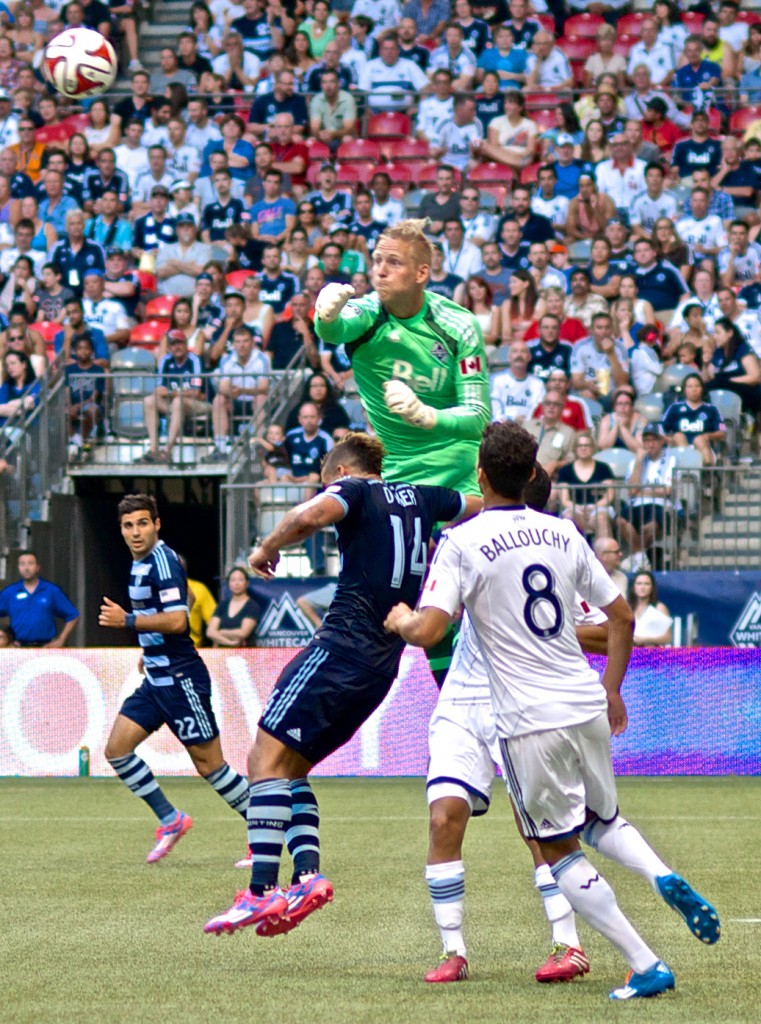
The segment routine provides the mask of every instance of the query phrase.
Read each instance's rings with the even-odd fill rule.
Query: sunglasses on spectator
[[[8,340],[12,342],[15,341],[22,341],[24,340],[24,336],[23,334],[21,335],[10,335],[8,336]]]

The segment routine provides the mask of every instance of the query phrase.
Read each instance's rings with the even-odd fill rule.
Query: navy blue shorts
[[[312,764],[317,764],[346,743],[379,706],[388,694],[395,676],[373,674],[364,666],[348,661],[339,654],[312,642],[284,668],[270,697],[259,722],[259,727],[302,756]]]
[[[211,705],[211,681],[205,666],[201,663],[189,670],[170,673],[176,681],[170,686],[155,686],[146,679],[124,702],[119,713],[130,719],[150,734],[156,731],[163,725],[167,725],[185,747],[206,743],[220,734]]]

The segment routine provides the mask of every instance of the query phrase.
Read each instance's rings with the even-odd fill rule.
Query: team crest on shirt
[[[431,349],[431,355],[441,362],[446,362],[448,357],[448,352],[445,345],[439,341],[434,343]]]

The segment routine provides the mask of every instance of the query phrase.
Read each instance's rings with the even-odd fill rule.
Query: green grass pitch
[[[639,930],[677,973],[677,992],[653,1000],[611,1005],[606,994],[624,980],[625,964],[605,941],[582,925],[580,931],[593,968],[587,979],[560,986],[537,986],[532,972],[548,953],[548,928],[533,886],[530,860],[517,837],[505,796],[498,788],[490,814],[472,822],[466,842],[466,930],[472,974],[470,981],[446,986],[425,986],[421,974],[435,963],[440,949],[422,876],[426,845],[426,810],[422,780],[315,780],[321,806],[324,871],[335,884],[336,900],[289,935],[269,940],[256,938],[252,928],[230,938],[205,936],[204,920],[227,907],[248,876],[231,865],[244,851],[244,825],[199,779],[163,780],[166,794],[195,818],[195,827],[166,861],[151,867],[144,863],[155,823],[148,810],[115,780],[0,780],[0,845],[3,873],[0,943],[0,1021],[4,1024],[208,1024],[290,1024],[448,1024],[641,1021],[656,1022],[752,1022],[761,1020],[761,884],[759,858],[761,780],[753,778],[620,779],[621,810],[646,833],[661,854],[718,906],[724,931],[717,946],[704,948],[641,879],[593,855]]]

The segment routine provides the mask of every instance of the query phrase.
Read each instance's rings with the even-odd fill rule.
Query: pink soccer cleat
[[[274,920],[269,917],[256,926],[256,934],[262,937],[272,937],[289,932],[295,928],[308,916],[315,911],[321,909],[324,905],[333,901],[334,892],[332,883],[321,875],[317,873],[299,884],[290,887],[286,895],[288,903],[287,908],[279,919]]]
[[[283,890],[278,887],[262,896],[254,896],[249,889],[238,891],[231,907],[223,913],[209,920],[204,927],[204,932],[208,934],[230,934],[242,928],[268,920],[278,921],[288,908],[288,901]]]
[[[193,821],[191,817],[183,812],[178,811],[174,820],[170,824],[157,827],[155,834],[156,841],[154,846],[146,858],[147,863],[155,863],[167,856],[178,842],[193,826]]]
[[[245,857],[235,862],[235,868],[243,869],[246,868],[250,870],[253,864],[253,859],[252,855],[249,850]]]
[[[576,977],[580,977],[588,973],[590,969],[590,963],[583,950],[556,943],[547,961],[535,973],[536,982],[549,983],[569,981]]]
[[[464,957],[456,954],[443,954],[437,967],[424,975],[424,980],[429,983],[446,983],[467,980],[469,976],[468,960]]]

